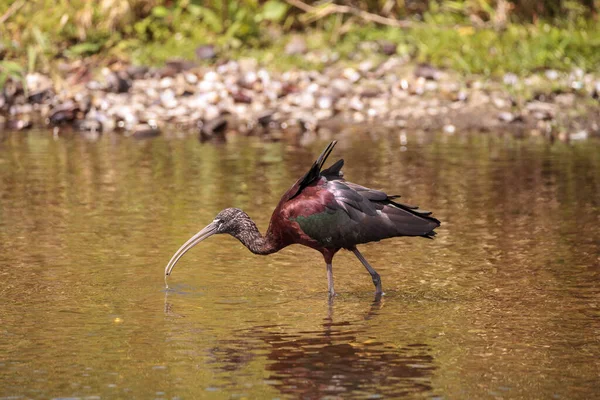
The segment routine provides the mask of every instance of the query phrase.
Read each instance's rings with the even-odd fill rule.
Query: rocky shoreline
[[[600,136],[600,78],[580,71],[561,73],[549,70],[523,79],[509,73],[498,81],[459,77],[450,71],[443,71],[426,64],[411,64],[401,57],[391,56],[382,62],[364,61],[350,67],[334,62],[322,71],[291,70],[286,72],[274,72],[262,67],[253,58],[201,66],[185,61],[172,61],[160,69],[116,64],[96,71],[81,61],[63,67],[62,76],[54,79],[39,73],[28,74],[23,81],[8,80],[0,96],[0,130],[24,130],[34,127],[50,127],[55,134],[71,129],[94,135],[114,131],[136,138],[198,134],[202,140],[224,140],[230,134],[257,135],[274,141],[285,135],[334,135],[345,130],[379,126],[392,129],[443,132],[450,135],[468,132],[487,132],[520,136],[543,136],[551,140],[574,141]]]

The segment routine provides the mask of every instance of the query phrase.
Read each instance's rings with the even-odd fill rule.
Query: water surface
[[[340,139],[330,162],[342,156],[346,161],[346,179],[402,195],[404,201],[432,210],[443,223],[435,240],[400,238],[362,246],[363,254],[380,273],[386,295],[376,303],[369,275],[352,253],[340,252],[333,261],[338,295],[332,303],[327,300],[326,269],[319,252],[295,245],[268,257],[254,256],[229,236],[214,236],[185,255],[175,268],[168,291],[164,290],[163,269],[175,250],[227,206],[246,209],[263,232],[281,195],[305,171],[327,142],[301,147],[285,142],[263,143],[256,139],[235,138],[225,145],[199,144],[194,138],[139,141],[106,134],[96,141],[76,136],[54,138],[46,132],[8,133],[0,143],[0,398],[307,398],[593,398],[600,393],[600,144],[593,142],[569,145],[481,136],[409,136],[405,147],[397,135],[375,139],[362,135]]]

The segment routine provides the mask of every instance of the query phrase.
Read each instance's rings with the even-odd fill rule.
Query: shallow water
[[[396,135],[374,141],[365,136],[341,139],[329,161],[346,158],[345,176],[349,180],[403,195],[404,200],[430,210],[443,222],[436,239],[400,238],[362,246],[363,254],[380,273],[386,295],[375,303],[371,278],[350,252],[340,252],[333,261],[338,297],[328,302],[325,267],[319,252],[295,245],[268,257],[254,256],[231,237],[215,236],[193,249],[178,263],[165,291],[163,269],[176,248],[214,218],[218,211],[231,205],[245,209],[263,231],[281,194],[302,174],[325,145],[323,141],[303,148],[284,143],[262,143],[256,139],[235,138],[226,145],[199,144],[194,138],[138,141],[108,134],[93,142],[80,137],[54,139],[47,132],[9,133],[0,143],[0,397],[21,398],[382,398],[592,398],[600,394],[600,145],[596,142],[568,145],[480,136],[429,138],[409,135],[405,148]]]

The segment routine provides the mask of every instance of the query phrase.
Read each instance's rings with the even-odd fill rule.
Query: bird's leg
[[[328,286],[329,296],[331,297],[335,296],[333,275],[332,267],[331,263],[327,263],[327,272]]]
[[[367,261],[355,246],[352,251],[365,267],[371,275],[373,282],[376,288],[376,295],[381,295],[382,293],[381,279],[379,275],[371,265]]]
[[[374,300],[372,304],[373,307],[380,307],[381,305],[382,292],[376,292],[375,295]]]

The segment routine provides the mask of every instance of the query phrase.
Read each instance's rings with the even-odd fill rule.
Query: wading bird
[[[357,249],[356,245],[399,236],[419,236],[431,239],[435,234],[434,229],[440,226],[440,222],[425,211],[396,201],[399,196],[389,196],[384,192],[367,188],[344,180],[341,169],[345,161],[340,160],[321,172],[323,165],[337,142],[333,141],[326,148],[307,173],[286,192],[273,212],[267,232],[263,237],[255,224],[245,212],[236,208],[228,208],[221,211],[212,222],[186,242],[172,257],[165,269],[165,276],[170,275],[174,266],[186,252],[209,236],[227,233],[236,238],[254,254],[267,255],[278,251],[289,245],[300,244],[310,247],[322,253],[326,264],[329,295],[335,295],[332,267],[333,256],[342,248],[352,251],[369,272],[376,288],[376,295],[382,295],[381,277]]]

